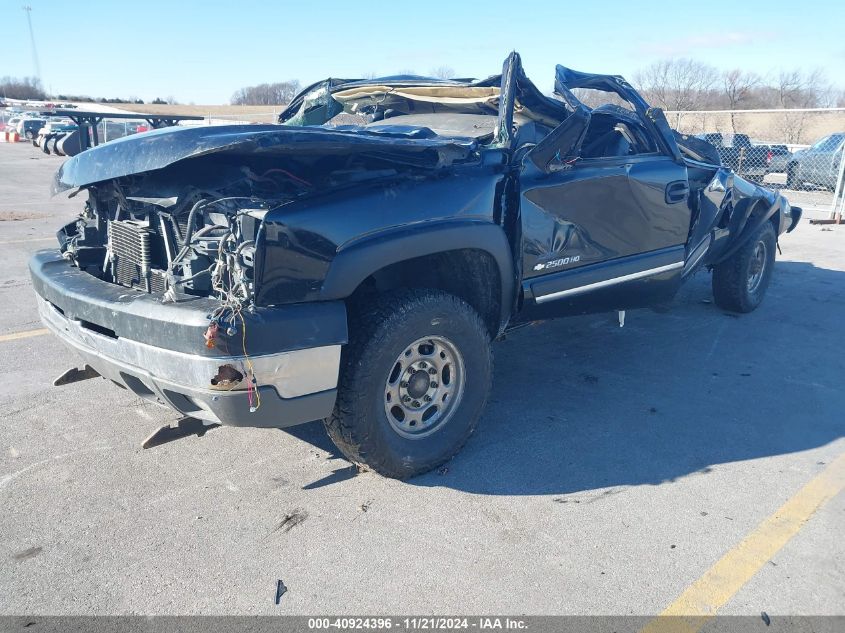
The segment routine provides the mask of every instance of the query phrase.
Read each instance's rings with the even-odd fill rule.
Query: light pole
[[[21,7],[26,13],[30,37],[33,61],[37,81],[41,84],[41,72],[34,35],[31,18],[32,7],[28,5]]]

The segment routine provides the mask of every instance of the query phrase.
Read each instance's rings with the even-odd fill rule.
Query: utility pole
[[[26,13],[30,37],[33,61],[37,80],[41,84],[41,71],[34,35],[31,18],[32,7],[28,5],[21,7]]]

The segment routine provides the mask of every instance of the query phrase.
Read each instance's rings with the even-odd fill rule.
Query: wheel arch
[[[503,228],[490,222],[461,220],[410,226],[357,239],[339,250],[330,267],[322,286],[321,299],[342,299],[353,302],[369,292],[387,290],[399,287],[427,287],[444,290],[463,298],[481,314],[494,337],[503,331],[510,318],[515,300],[515,268],[509,243]]]
[[[764,198],[748,199],[741,201],[745,204],[741,213],[736,213],[732,219],[730,228],[731,234],[736,236],[727,248],[713,264],[721,263],[729,258],[739,250],[753,237],[757,230],[767,222],[771,222],[775,231],[776,238],[782,232],[781,227],[783,223],[783,205],[788,204],[782,196],[778,195],[773,203],[769,204]]]

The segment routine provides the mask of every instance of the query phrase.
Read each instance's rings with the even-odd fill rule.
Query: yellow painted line
[[[18,332],[10,334],[0,335],[0,343],[10,341],[28,338],[48,334],[49,330],[45,328],[40,329]]]
[[[57,238],[53,237],[44,237],[42,238],[32,238],[26,239],[12,240],[0,241],[0,245],[21,243],[38,242],[54,240]]]
[[[762,522],[734,548],[728,552],[703,575],[690,586],[656,618],[643,628],[641,633],[696,633],[794,536],[821,506],[845,488],[845,453],[843,453],[776,511]]]

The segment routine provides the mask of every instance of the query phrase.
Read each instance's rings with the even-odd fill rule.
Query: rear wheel
[[[332,416],[325,421],[328,434],[346,457],[385,476],[403,479],[431,470],[449,459],[462,447],[473,431],[484,407],[491,386],[492,360],[489,332],[480,317],[465,301],[441,291],[408,289],[381,296],[370,306],[351,316],[349,344],[344,349],[337,403]]]
[[[715,302],[720,307],[730,311],[744,313],[750,312],[757,308],[762,301],[771,278],[775,260],[776,236],[774,228],[770,222],[766,222],[744,246],[727,260],[715,266],[713,270],[712,285]]]

